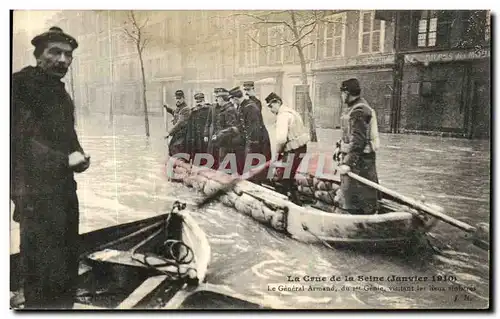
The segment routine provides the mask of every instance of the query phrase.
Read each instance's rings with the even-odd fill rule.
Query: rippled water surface
[[[406,256],[344,250],[333,250],[319,244],[311,245],[302,243],[262,226],[250,218],[215,202],[205,209],[191,212],[208,236],[212,249],[212,258],[208,278],[209,282],[226,286],[238,293],[260,299],[276,307],[294,308],[483,308],[488,306],[489,259],[487,253],[471,244],[462,231],[440,222],[431,233],[430,241],[437,249],[411,252]],[[197,194],[179,184],[167,182],[163,172],[166,150],[160,118],[152,119],[152,136],[148,141],[143,137],[142,119],[124,118],[110,126],[103,119],[81,122],[78,127],[84,149],[92,155],[92,166],[88,171],[78,176],[78,191],[81,208],[81,232],[158,214],[168,209],[174,200],[181,199],[189,203],[199,198]],[[426,200],[444,207],[449,215],[472,225],[482,222],[489,222],[490,202],[490,154],[489,141],[479,141],[410,135],[383,135],[377,165],[381,184],[409,196],[417,198],[424,194]],[[389,291],[393,289],[418,289],[416,284],[394,281],[374,281],[373,277],[393,276],[405,276],[453,276],[456,282],[445,281],[417,283],[424,291]],[[319,131],[320,142],[310,147],[311,151],[331,152],[331,141],[338,138],[337,131]],[[333,283],[287,282],[287,276],[301,277],[306,276],[340,276],[343,280]],[[319,287],[334,286],[345,291],[307,291],[309,285]],[[372,276],[371,282],[346,281],[344,276],[352,276],[357,279],[357,275]],[[278,291],[282,285],[299,288],[304,285],[306,291]],[[470,287],[468,291],[452,291],[460,287]]]

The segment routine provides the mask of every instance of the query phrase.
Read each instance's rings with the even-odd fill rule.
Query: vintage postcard
[[[188,309],[305,309],[309,310],[378,309],[490,309],[490,264],[491,54],[491,13],[487,10],[330,10],[149,10],[69,10],[53,11],[17,10],[12,12],[12,32],[10,196],[11,204],[10,309]]]

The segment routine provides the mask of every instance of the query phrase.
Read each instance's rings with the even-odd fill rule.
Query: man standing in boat
[[[271,159],[271,151],[269,135],[265,126],[262,120],[261,112],[256,104],[246,95],[244,95],[240,87],[235,87],[229,91],[231,100],[237,109],[240,123],[239,129],[243,136],[243,145],[237,146],[237,153],[238,173],[241,174],[245,173],[245,168],[255,167],[263,164]],[[267,170],[265,170],[250,180],[255,182],[265,179],[267,175]],[[261,162],[257,156],[260,155],[263,157]],[[249,161],[248,165],[245,161]]]
[[[232,103],[230,102],[228,90],[223,88],[215,88],[214,92],[216,99],[216,104],[210,110],[205,127],[204,138],[205,142],[208,142],[208,153],[212,155],[214,159],[214,163],[213,168],[218,169],[225,169],[228,167],[222,167],[223,162],[227,155],[231,154],[234,158],[236,146],[241,144],[241,138],[239,128],[239,124],[237,111]],[[230,168],[232,173],[237,173],[236,163],[226,162],[224,166],[228,164],[235,166]]]
[[[90,166],[90,158],[82,149],[75,130],[74,105],[61,80],[66,74],[73,59],[73,52],[78,46],[77,41],[58,27],[52,27],[46,32],[33,38],[32,43],[36,60],[36,67],[27,66],[12,76],[11,148],[11,198],[15,205],[14,220],[20,223],[20,242],[21,270],[25,302],[25,309],[46,308],[72,308],[74,303],[75,281],[78,275],[79,208],[74,173],[84,172]]]
[[[276,93],[272,92],[265,99],[268,106],[271,112],[277,115],[276,124],[276,151],[278,160],[283,160],[287,168],[284,172],[281,182],[284,187],[286,193],[289,193],[290,199],[296,204],[301,205],[298,194],[295,178],[296,173],[303,159],[307,152],[307,144],[310,140],[310,136],[308,131],[304,125],[302,118],[296,111],[284,105],[281,98]]]
[[[169,156],[181,153],[187,153],[187,128],[188,120],[190,116],[190,109],[185,102],[185,96],[183,90],[178,90],[175,92],[176,104],[177,108],[173,112],[173,121],[174,126],[170,129],[166,137],[166,138],[171,137],[169,144]]]
[[[355,78],[343,81],[340,89],[342,101],[348,105],[341,117],[341,126],[342,136],[339,143],[339,147],[334,156],[340,163],[338,170],[340,174],[341,184],[340,188],[336,196],[336,204],[341,211],[345,211],[352,214],[372,214],[377,211],[378,201],[378,191],[351,178],[346,174],[350,171],[371,181],[378,183],[376,167],[376,152],[379,146],[379,139],[376,113],[369,105],[365,99],[360,96],[361,92],[359,81]]]

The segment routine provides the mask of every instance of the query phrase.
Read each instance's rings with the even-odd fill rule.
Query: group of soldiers
[[[184,154],[188,156],[187,160],[196,165],[209,166],[213,168],[240,175],[272,158],[269,134],[262,117],[262,103],[255,95],[254,82],[248,81],[243,83],[243,90],[239,86],[229,90],[217,87],[214,91],[216,102],[213,106],[206,102],[202,93],[195,93],[196,105],[190,108],[186,105],[184,92],[180,90],[175,92],[177,106],[175,110],[166,107],[168,112],[174,116],[174,125],[169,131],[167,137],[171,136],[169,147],[169,155]],[[376,114],[365,99],[361,97],[361,89],[359,81],[353,78],[342,82],[340,93],[342,100],[347,106],[341,117],[342,136],[333,159],[337,161],[341,180],[341,187],[335,199],[337,206],[341,211],[353,214],[370,214],[377,210],[377,201],[379,194],[374,189],[351,179],[347,173],[351,171],[372,181],[378,182],[375,161],[375,156],[379,142]],[[289,196],[291,201],[300,205],[295,176],[307,151],[307,145],[310,140],[309,132],[304,125],[302,118],[295,110],[283,104],[282,98],[273,92],[264,99],[270,112],[276,115],[276,154],[275,158],[289,168],[285,177],[283,167],[270,172],[266,169],[249,180],[258,183],[272,183],[275,189]],[[198,154],[209,154],[203,160],[195,161]],[[227,159],[227,155],[234,155],[236,165]],[[207,158],[212,159],[213,163],[207,163]]]
[[[167,137],[171,137],[169,144],[169,155],[173,156],[177,154],[187,154],[189,161],[193,162],[198,154],[210,154],[209,158],[204,155],[198,165],[207,165],[215,169],[228,170],[232,173],[244,174],[248,168],[257,166],[258,156],[266,161],[271,161],[271,148],[269,134],[264,122],[262,114],[262,104],[255,94],[254,82],[248,81],[243,83],[243,89],[239,86],[229,90],[222,88],[214,88],[214,95],[217,101],[212,105],[206,102],[203,92],[194,94],[195,104],[192,108],[186,104],[184,92],[180,90],[175,92],[176,104],[176,110],[165,106],[167,112],[173,115],[173,126],[168,132]],[[226,158],[229,154],[234,155],[236,162],[236,167],[231,167],[231,161]],[[265,176],[264,172],[253,178],[255,181],[260,180]],[[247,158],[253,159],[245,166]],[[206,162],[213,158],[213,163]]]

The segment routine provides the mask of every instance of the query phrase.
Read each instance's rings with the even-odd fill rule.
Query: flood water
[[[304,244],[263,226],[252,219],[218,203],[191,213],[206,233],[212,248],[212,260],[207,281],[213,284],[223,285],[241,294],[259,299],[278,308],[322,309],[409,308],[482,308],[488,307],[489,279],[489,254],[474,246],[462,231],[441,222],[430,232],[429,241],[436,248],[408,253],[414,256],[391,255],[343,249],[334,250],[319,244]],[[144,136],[143,122],[141,118],[126,117],[118,119],[110,126],[104,117],[81,122],[78,127],[81,144],[92,157],[92,164],[88,171],[77,176],[81,216],[80,233],[131,220],[144,218],[167,211],[174,200],[180,199],[190,203],[201,197],[180,184],[168,182],[163,171],[167,153],[161,118],[151,118],[152,136],[147,140]],[[426,201],[442,206],[450,216],[473,225],[490,221],[490,141],[483,141],[411,135],[382,135],[381,148],[377,155],[377,167],[381,184],[413,198],[425,197]],[[310,146],[312,151],[331,152],[332,142],[338,139],[338,131],[319,130],[319,144]],[[303,276],[341,276],[341,281],[322,283],[301,281],[297,283],[287,282],[287,276],[303,278]],[[427,277],[428,281],[413,283],[387,280],[389,277]],[[274,286],[305,286],[305,291],[271,291]],[[340,291],[307,291],[308,286],[336,286]],[[346,281],[344,276],[372,276],[370,281]]]

